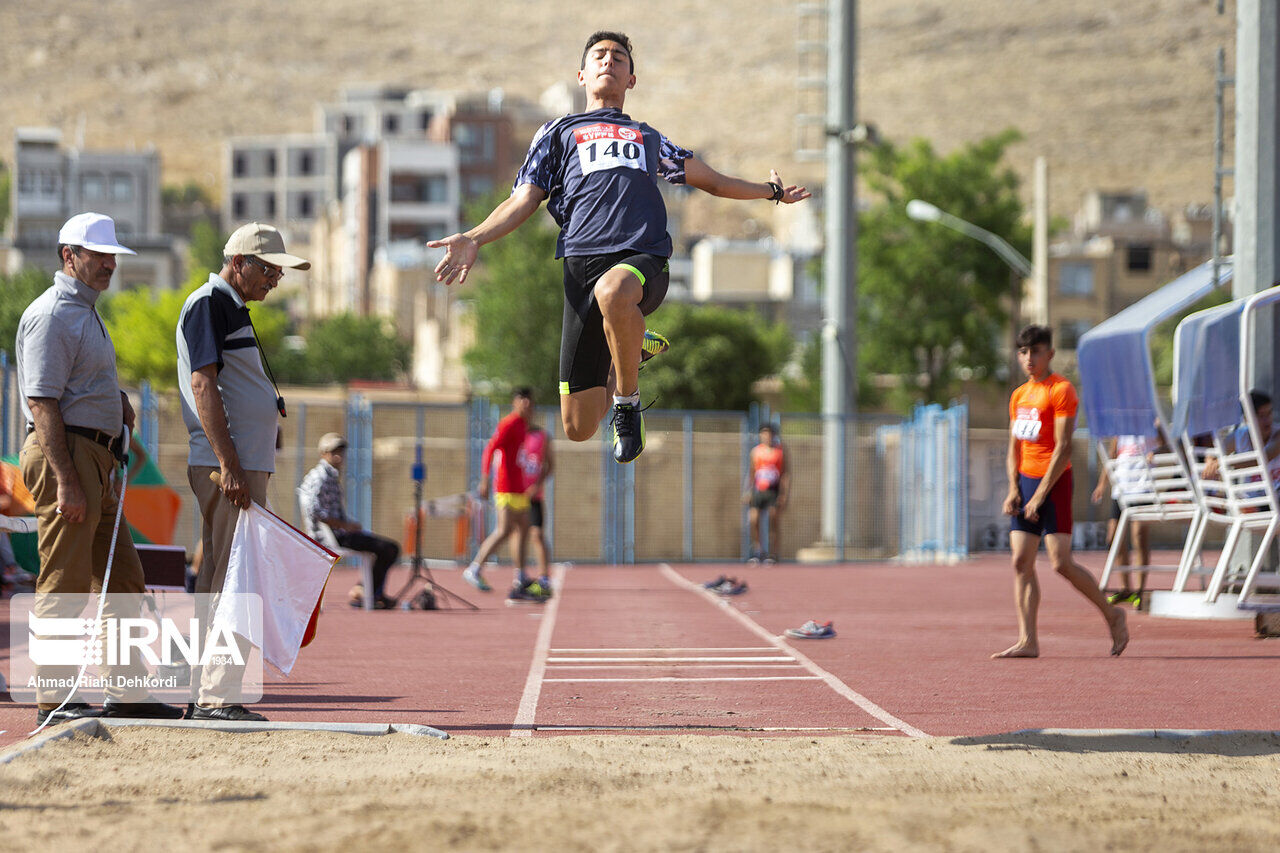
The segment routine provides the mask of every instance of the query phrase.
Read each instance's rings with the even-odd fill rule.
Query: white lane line
[[[775,636],[729,603],[699,585],[688,580],[675,571],[668,564],[662,563],[658,568],[673,584],[701,595],[705,600],[718,606],[726,613],[753,633],[779,650],[792,656],[807,670],[822,680],[838,694],[881,721],[896,728],[911,737],[928,737],[925,732],[899,719],[852,689],[838,678],[825,670],[791,646],[781,637]]]
[[[615,662],[630,663],[703,662],[773,662],[777,661],[790,662],[794,659],[787,657],[780,657],[775,655],[770,657],[754,656],[732,657],[721,656],[711,657],[681,657],[677,656],[663,657],[583,657],[549,658],[547,663],[551,664],[568,663],[608,663]]]
[[[681,663],[679,667],[665,666],[660,663],[642,663],[638,666],[628,666],[624,663],[563,663],[559,666],[549,665],[546,669],[553,670],[668,670],[674,669],[689,670],[786,670],[801,666],[799,662],[787,657],[784,663]]]
[[[594,683],[605,682],[744,682],[769,681],[824,680],[819,676],[810,675],[808,676],[746,676],[738,677],[734,676],[718,677],[678,677],[674,676],[623,678],[546,678],[545,682],[590,682]]]
[[[736,647],[728,648],[706,647],[681,648],[661,647],[631,648],[554,648],[549,651],[553,654],[580,653],[594,654],[613,653],[636,653],[683,652],[710,653],[719,652],[735,652],[739,653],[754,652],[775,652],[776,648],[772,646],[764,647]]]
[[[565,577],[565,565],[555,564],[552,571],[552,584],[555,595],[545,605],[541,624],[536,638],[531,665],[510,735],[514,737],[531,737],[538,702],[545,675],[551,641],[559,606],[563,593]]]

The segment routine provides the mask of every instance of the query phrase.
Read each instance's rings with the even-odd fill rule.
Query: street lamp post
[[[1025,278],[1032,276],[1033,270],[1032,263],[1003,238],[978,226],[943,211],[931,203],[914,198],[906,205],[906,212],[909,217],[918,221],[935,222],[986,244],[1012,268]]]
[[[912,199],[906,206],[906,215],[917,221],[937,223],[984,243],[996,253],[1011,269],[1011,305],[1010,318],[1014,338],[1019,330],[1019,315],[1022,279],[1034,277],[1033,264],[1004,239],[989,231],[944,211],[927,201]],[[1016,355],[1011,363],[1010,382],[1015,385],[1018,381]]]

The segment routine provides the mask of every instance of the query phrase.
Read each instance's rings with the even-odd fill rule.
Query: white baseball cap
[[[270,264],[282,267],[303,270],[309,269],[311,265],[309,261],[286,252],[283,237],[275,227],[262,223],[252,222],[241,226],[231,234],[224,248],[224,256],[229,257],[236,255],[249,255],[258,257]]]
[[[118,244],[116,236],[114,223],[110,216],[89,212],[72,216],[61,228],[58,239],[60,245],[78,246],[102,253],[136,255],[135,251]]]

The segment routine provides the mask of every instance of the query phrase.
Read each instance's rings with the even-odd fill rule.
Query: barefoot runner
[[[1015,580],[1015,598],[1019,627],[1019,641],[992,658],[1038,657],[1037,613],[1041,594],[1034,565],[1042,537],[1054,570],[1065,578],[1104,615],[1112,640],[1111,655],[1121,655],[1129,639],[1123,610],[1108,603],[1092,574],[1073,560],[1071,548],[1072,502],[1071,442],[1078,402],[1072,383],[1049,369],[1053,354],[1051,331],[1043,326],[1025,326],[1016,339],[1018,361],[1029,380],[1013,392],[1009,407],[1011,424],[1007,466],[1010,488],[1002,510],[1012,518],[1010,539]]]

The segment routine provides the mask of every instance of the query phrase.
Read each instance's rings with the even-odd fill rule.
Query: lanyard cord
[[[280,392],[267,358],[265,352],[257,335],[251,319],[249,324],[253,337],[266,373],[275,391],[277,408],[282,418],[287,416],[284,399]]]

